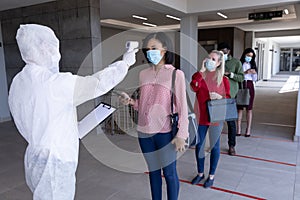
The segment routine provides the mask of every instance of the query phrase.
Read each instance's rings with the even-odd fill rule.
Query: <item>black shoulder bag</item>
[[[176,76],[176,69],[174,69],[172,75],[172,79],[171,96],[171,113],[170,117],[171,121],[172,135],[174,137],[175,137],[178,131],[178,124],[179,118],[178,113],[174,113],[174,93],[175,89],[174,88]]]

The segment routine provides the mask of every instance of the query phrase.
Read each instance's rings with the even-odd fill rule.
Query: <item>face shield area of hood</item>
[[[17,32],[16,38],[21,54],[23,60],[27,65],[33,64],[41,67],[45,67],[49,70],[54,73],[59,73],[59,61],[61,57],[59,50],[59,41],[55,35],[52,29],[48,27],[40,25],[34,24],[28,24],[26,25],[21,25]]]

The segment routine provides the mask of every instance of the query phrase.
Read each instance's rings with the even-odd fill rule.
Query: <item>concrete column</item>
[[[292,70],[293,60],[294,54],[293,53],[294,49],[292,47],[290,50],[290,63],[289,67],[290,65],[289,69],[290,73]]]
[[[188,96],[193,104],[194,100],[195,102],[195,95],[190,89],[189,84],[191,80],[192,75],[197,71],[198,61],[198,29],[197,25],[198,21],[198,16],[194,16],[190,15],[192,16],[187,16],[181,19],[181,21],[180,26],[181,24],[180,33],[180,62],[181,70],[185,73],[186,81],[186,89]],[[190,111],[193,111],[193,108],[189,108]]]
[[[245,48],[254,48],[255,44],[254,45],[255,39],[255,32],[251,31],[247,32],[245,32]]]
[[[196,16],[191,15],[185,17],[181,19],[180,26],[181,26],[180,31],[180,60],[181,70],[184,71],[187,81],[190,81],[193,74],[197,70],[198,62],[198,29],[197,25],[198,21],[198,17]]]
[[[295,141],[299,142],[300,140],[299,141],[300,135],[300,91],[298,91],[297,107],[296,121],[296,125],[295,132],[294,141]],[[299,83],[299,89],[300,87],[300,81]],[[300,72],[299,75],[300,77]]]
[[[8,105],[8,93],[7,82],[5,64],[4,53],[2,37],[1,22],[0,23],[0,86],[1,84],[0,91],[0,122],[8,121],[11,119],[9,110]]]

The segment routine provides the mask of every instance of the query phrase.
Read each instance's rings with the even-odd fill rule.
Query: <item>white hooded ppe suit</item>
[[[135,64],[135,54],[137,50],[125,53],[122,61],[115,62],[103,70],[90,76],[85,77],[74,75],[70,73],[60,73],[58,64],[60,59],[59,46],[59,42],[54,33],[50,28],[44,26],[32,24],[21,25],[17,32],[16,38],[22,57],[26,64],[24,68],[14,78],[9,91],[9,106],[16,125],[18,130],[28,143],[24,158],[26,181],[33,194],[33,199],[54,200],[69,200],[74,199],[75,191],[75,174],[78,162],[79,144],[76,106],[84,102],[104,94],[113,88],[124,78],[128,71],[128,66]]]

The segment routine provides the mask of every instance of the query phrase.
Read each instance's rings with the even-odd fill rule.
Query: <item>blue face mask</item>
[[[228,54],[224,54],[224,61],[227,61],[228,59]]]
[[[216,63],[216,62],[211,59],[207,59],[206,63],[205,61],[205,66],[208,71],[213,71],[215,69]]]
[[[253,58],[249,56],[245,56],[245,61],[249,63],[252,59]]]
[[[147,57],[149,61],[155,65],[157,65],[161,60],[163,56],[161,56],[160,51],[161,50],[148,50],[147,53]]]

